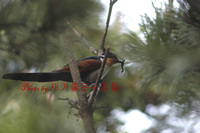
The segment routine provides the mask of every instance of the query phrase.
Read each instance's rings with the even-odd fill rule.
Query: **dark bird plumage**
[[[5,79],[17,80],[24,81],[43,82],[58,81],[62,81],[73,82],[72,79],[71,73],[70,72],[70,68],[68,64],[59,70],[55,70],[51,72],[32,73],[14,73],[4,74],[2,78]],[[80,73],[81,81],[89,84],[95,83],[100,67],[102,63],[103,57],[104,56],[95,57],[97,56],[91,56],[93,57],[88,57],[81,60],[77,61],[77,65]],[[114,54],[110,53],[107,59],[107,60],[104,72],[104,77],[105,75],[113,64],[118,63],[123,63],[123,61],[119,61],[117,57]]]
[[[72,80],[70,76],[72,76],[69,73],[65,72],[45,72],[43,73],[14,73],[4,74],[2,78],[5,79],[17,80],[24,81],[30,81],[41,82],[56,81],[60,81],[58,80],[64,81],[65,78],[65,81],[69,81],[70,82]]]

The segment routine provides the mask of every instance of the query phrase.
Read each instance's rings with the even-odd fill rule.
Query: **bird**
[[[28,73],[12,73],[4,74],[2,78],[3,79],[17,80],[22,81],[39,82],[43,82],[60,81],[73,82],[70,70],[69,64],[65,65],[65,66],[58,70],[53,70],[52,72],[48,72]],[[105,57],[104,55],[99,55],[101,56],[93,56],[84,58],[78,61],[77,60],[77,64],[79,71],[81,79],[81,81],[90,85],[93,83],[95,83],[101,66]],[[123,72],[123,68],[124,62],[126,60],[122,61],[117,58],[117,56],[110,52],[108,52],[105,66],[101,79],[103,79],[113,65],[117,63],[121,63],[122,70]]]

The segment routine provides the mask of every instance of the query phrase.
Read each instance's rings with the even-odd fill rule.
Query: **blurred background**
[[[141,9],[152,8],[153,14],[142,14],[135,16],[139,23],[135,29],[135,21],[126,21],[127,15],[120,11],[113,15],[106,42],[106,45],[111,45],[111,51],[117,55],[119,59],[126,59],[125,70],[122,74],[119,64],[112,68],[104,80],[107,84],[118,83],[120,89],[116,92],[110,91],[101,92],[97,99],[97,104],[102,105],[109,105],[109,108],[102,109],[95,111],[94,115],[95,125],[98,133],[109,133],[125,132],[136,133],[140,132],[145,133],[175,133],[179,132],[188,133],[198,133],[200,130],[199,110],[200,104],[200,34],[200,1],[196,0],[182,0],[154,1],[149,4],[144,3],[136,8],[130,8],[131,7],[137,6],[137,1],[132,1],[129,7],[129,13],[134,15]],[[104,32],[106,12],[109,1],[85,0],[10,0],[0,0],[0,69],[1,77],[4,73],[23,72],[48,72],[54,70],[59,69],[68,63],[66,55],[65,47],[60,38],[61,33],[66,34],[70,37],[73,43],[74,52],[77,60],[89,56],[94,56],[80,41],[73,33],[70,27],[66,24],[66,19],[81,33],[84,38],[89,41],[91,45],[97,49]],[[42,91],[21,91],[23,83],[19,81],[4,80],[0,79],[0,133],[29,133],[33,132],[46,133],[59,133],[63,132],[74,133],[84,132],[83,127],[82,120],[74,115],[78,112],[73,108],[70,115],[68,102],[56,100],[60,98],[68,97],[72,99],[76,99],[76,93],[70,90],[66,90],[60,91],[64,87],[62,85],[58,91],[51,90],[44,94]],[[32,85],[40,88],[44,85],[50,89],[53,83],[32,83]],[[120,9],[123,5],[117,2],[113,9]],[[125,1],[119,0],[120,3],[125,3],[129,0]]]

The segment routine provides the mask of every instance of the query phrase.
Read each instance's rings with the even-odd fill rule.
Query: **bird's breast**
[[[101,79],[103,79],[106,75],[110,69],[111,67],[112,66],[105,65],[103,73]]]
[[[89,84],[95,83],[99,73],[100,69],[98,69],[94,71],[89,74],[86,78],[85,82]],[[110,66],[106,65],[105,64],[104,70],[102,74],[101,80],[102,79],[106,76],[106,75],[108,72],[110,68]]]

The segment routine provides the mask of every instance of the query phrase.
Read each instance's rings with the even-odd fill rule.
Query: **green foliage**
[[[13,133],[13,132],[20,133],[24,133],[31,132],[29,133],[40,132],[44,133],[46,132],[50,133],[59,132],[82,132],[83,128],[82,121],[78,120],[76,116],[70,115],[70,117],[68,113],[69,105],[65,101],[61,101],[55,100],[59,97],[63,95],[59,92],[55,94],[54,91],[49,92],[43,95],[41,91],[35,92],[22,91],[20,86],[18,85],[8,92],[1,93],[1,98],[0,96],[1,101],[0,103],[1,107],[0,112],[1,119],[0,124],[0,132],[4,132]],[[65,96],[68,95],[71,97],[73,96],[73,92],[67,92],[62,92]],[[39,88],[40,84],[33,84]],[[47,86],[52,84],[50,82]]]
[[[144,112],[148,104],[152,104],[156,105],[168,102],[180,109],[176,112],[178,116],[182,116],[184,119],[186,114],[189,115],[192,113],[193,115],[198,116],[199,104],[199,100],[200,96],[199,89],[200,83],[199,85],[200,47],[200,29],[199,18],[200,16],[199,11],[192,9],[193,7],[189,6],[189,11],[188,8],[187,2],[180,2],[180,7],[178,8],[173,7],[173,3],[166,4],[164,9],[159,8],[155,8],[156,15],[156,19],[152,19],[145,15],[142,19],[142,24],[139,25],[144,36],[143,38],[138,37],[138,35],[131,31],[127,36],[128,39],[125,50],[128,55],[128,60],[133,64],[129,66],[131,66],[134,74],[138,76],[138,80],[137,87],[140,91],[139,93],[143,93],[143,94],[151,92],[151,96],[147,95],[142,95],[144,99],[148,99],[152,96],[158,100],[153,101],[152,103],[144,102]],[[153,132],[159,132],[166,129],[166,125],[168,126],[168,129],[172,129],[175,131],[184,131],[177,128],[179,127],[173,127],[172,125],[168,125],[164,122],[165,124],[161,125],[157,124],[157,127],[161,126],[161,128],[155,131],[151,130]],[[164,118],[155,118],[157,121],[162,122],[166,119],[165,116],[161,116]]]
[[[64,44],[61,42],[60,33],[68,34],[73,42],[77,60],[90,55],[88,49],[78,42],[76,37],[72,33],[71,29],[67,26],[66,21],[67,20],[82,33],[87,37],[94,36],[90,38],[98,38],[95,34],[97,32],[102,33],[98,25],[99,15],[98,13],[102,10],[102,8],[98,1],[92,0],[44,0],[17,0],[13,1],[7,0],[9,1],[0,1],[0,70],[1,74],[12,72],[41,71],[51,71],[62,67],[67,64],[66,53]],[[63,98],[67,96],[73,99],[76,99],[75,92],[67,91],[69,92],[51,92],[54,98],[51,102],[48,97],[49,93],[43,95],[41,91],[31,93],[26,91],[23,94],[20,88],[19,82],[6,80],[0,80],[0,107],[1,105],[0,114],[1,118],[0,123],[0,132],[6,132],[10,133],[14,132],[18,133],[35,132],[43,132],[41,133],[50,132],[54,133],[57,132],[83,132],[83,125],[80,118],[77,122],[77,117],[72,115],[78,113],[73,109],[71,115],[68,115],[69,106],[66,101],[58,101],[57,98],[61,97]],[[92,29],[89,25],[93,25],[97,29]],[[37,87],[44,83],[34,85]],[[50,84],[46,86],[51,86],[51,82]]]
[[[60,33],[67,32],[71,32],[70,29],[66,25],[66,20],[73,22],[74,21],[80,21],[84,22],[85,19],[92,17],[94,17],[93,13],[94,14],[101,9],[101,8],[96,1],[85,0],[81,1],[75,0],[58,0],[60,1],[52,0],[18,0],[14,1],[10,1],[2,2],[0,14],[0,50],[5,51],[11,53],[8,55],[4,55],[8,53],[2,53],[2,56],[7,56],[7,59],[1,61],[7,64],[8,59],[17,60],[17,62],[24,61],[25,63],[23,67],[13,71],[21,71],[26,68],[36,67],[40,69],[44,67],[45,63],[55,55],[64,48],[60,41]],[[95,20],[98,20],[97,16]],[[62,54],[65,55],[65,53]]]
[[[190,76],[191,71],[198,71],[199,63],[199,35],[199,24],[194,22],[195,23],[188,23],[185,18],[189,19],[189,15],[188,17],[181,8],[179,10],[174,8],[172,9],[168,4],[163,11],[163,9],[156,9],[156,19],[152,20],[148,16],[144,16],[143,21],[141,25],[141,29],[144,34],[145,41],[141,39],[134,33],[129,33],[128,37],[131,43],[127,44],[128,50],[127,48],[127,52],[132,56],[129,57],[131,61],[133,61],[135,65],[137,70],[141,72],[142,78],[151,88],[158,88],[154,90],[163,90],[163,89],[172,91],[172,93],[177,90],[187,88],[188,84],[187,81],[191,80]],[[183,79],[185,83],[182,82]],[[153,85],[154,87],[150,86]]]
[[[148,114],[149,105],[153,105],[158,106],[166,103],[173,108],[169,111],[177,110],[178,116],[184,116],[191,113],[196,114],[199,109],[199,87],[200,45],[200,13],[186,2],[182,2],[180,8],[175,8],[172,3],[166,4],[164,9],[155,8],[156,18],[152,19],[145,15],[142,19],[140,26],[141,31],[145,37],[140,38],[138,34],[131,32],[124,36],[120,33],[123,25],[119,15],[114,24],[110,26],[106,42],[106,45],[111,45],[111,51],[117,55],[121,60],[126,59],[126,69],[125,73],[121,74],[120,66],[116,65],[109,73],[104,80],[109,84],[109,91],[101,92],[97,99],[99,105],[109,105],[109,108],[97,110],[94,115],[96,126],[99,132],[102,131],[116,132],[117,127],[122,123],[110,114],[112,110],[119,107],[126,111],[132,109],[139,109]],[[50,71],[58,69],[67,64],[66,53],[64,46],[60,40],[60,32],[69,35],[74,45],[74,52],[78,60],[79,59],[93,54],[80,43],[66,24],[65,20],[68,20],[96,49],[101,40],[104,30],[99,24],[99,13],[103,7],[96,1],[86,0],[41,0],[16,0],[14,1],[1,1],[0,12],[0,73],[30,71]],[[76,121],[77,118],[70,114],[69,119],[67,113],[69,106],[66,101],[57,101],[56,98],[69,96],[72,100],[76,98],[75,93],[70,91],[66,92],[59,92],[49,91],[47,95],[40,92],[31,92],[21,93],[19,82],[4,80],[0,80],[0,91],[1,95],[0,100],[0,113],[1,117],[0,124],[0,132],[82,132],[82,121]],[[177,132],[182,131],[180,127],[171,125],[167,121],[168,115],[160,115],[152,116],[159,124],[152,127],[149,131],[159,132],[169,128]],[[111,83],[118,83],[119,87],[119,91],[111,91]],[[52,103],[48,96],[50,92],[55,97]],[[41,86],[42,82],[35,85]],[[72,109],[74,115],[77,112]],[[46,85],[51,86],[51,83]]]

